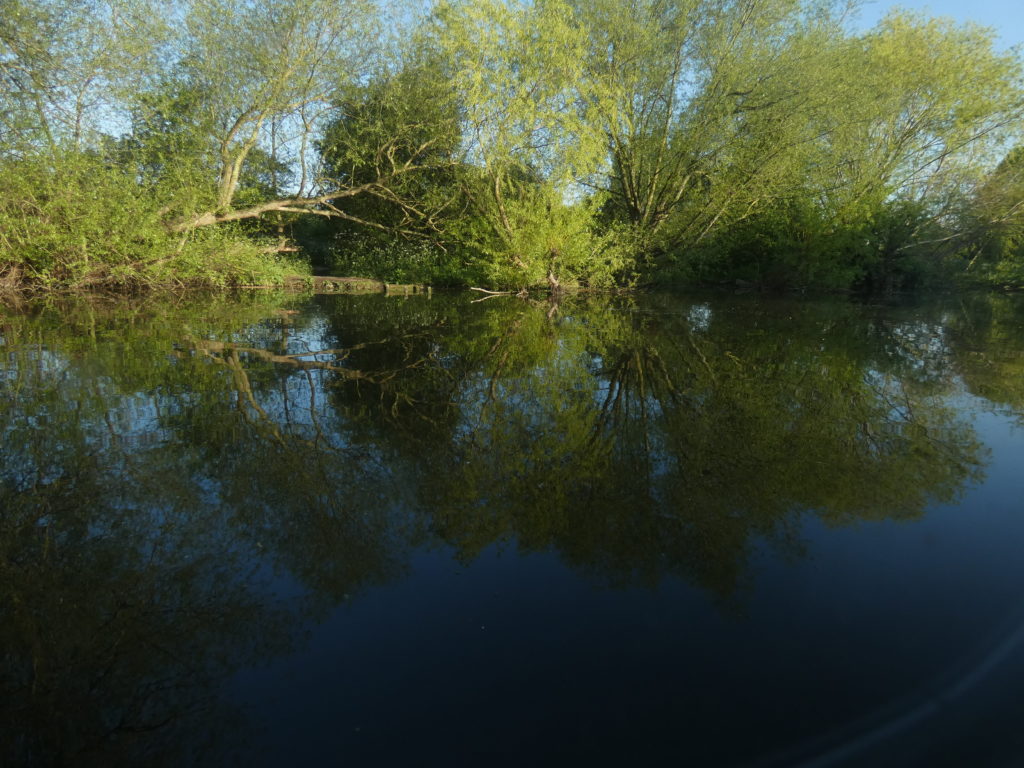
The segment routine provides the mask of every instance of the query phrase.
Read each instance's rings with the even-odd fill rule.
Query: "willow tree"
[[[967,262],[965,269],[973,281],[978,279],[1014,287],[1024,284],[1024,146],[1017,146],[1009,152],[990,175],[978,186],[960,217],[961,231],[965,236],[962,242],[959,237],[953,243]]]
[[[997,51],[992,30],[897,12],[866,33],[835,44],[836,65],[827,79],[829,99],[813,117],[819,137],[799,188],[801,200],[815,202],[807,210],[808,260],[839,259],[850,277],[873,289],[887,289],[929,278],[942,280],[941,259],[946,248],[966,235],[957,217],[979,184],[1019,133],[1024,110],[1024,96],[1021,61],[1015,53]]]
[[[90,147],[107,122],[116,121],[124,99],[146,82],[147,74],[157,68],[167,30],[159,0],[0,0],[0,157],[21,157],[41,150],[56,155],[67,149],[81,150]]]
[[[841,98],[827,124],[827,151],[833,156],[832,175],[818,182],[838,214],[895,198],[921,202],[935,219],[950,214],[964,192],[976,186],[1004,152],[1007,141],[1019,130],[1024,111],[1024,73],[1019,56],[995,50],[992,30],[904,13],[893,13],[868,33],[851,41],[844,52],[845,66],[833,86]]]
[[[571,7],[561,0],[534,2],[502,2],[498,0],[470,0],[438,6],[433,31],[450,67],[464,106],[464,161],[467,171],[463,189],[473,215],[454,236],[476,248],[494,282],[524,286],[544,281],[556,289],[563,280],[605,281],[627,264],[616,238],[597,234],[594,217],[600,202],[586,195],[575,181],[596,171],[604,161],[601,126],[587,120],[583,109],[592,81],[586,74],[586,36]]]
[[[741,216],[792,182],[792,152],[810,140],[808,113],[816,107],[821,89],[817,72],[831,40],[842,36],[842,16],[832,3],[807,4],[798,0],[754,0],[738,3],[709,0],[602,0],[594,3],[578,3],[577,12],[588,33],[588,74],[599,86],[589,110],[590,121],[602,126],[612,163],[610,179],[611,210],[635,225],[649,246],[665,248],[700,241],[717,225]]]
[[[371,5],[360,0],[207,0],[189,3],[184,10],[183,34],[176,42],[175,85],[196,94],[195,124],[213,150],[216,169],[215,193],[210,208],[182,217],[175,227],[182,229],[259,216],[266,211],[317,205],[319,188],[309,162],[314,136],[338,89],[359,75],[367,41],[373,38]],[[294,195],[239,209],[235,202],[244,166],[258,147],[300,166]]]

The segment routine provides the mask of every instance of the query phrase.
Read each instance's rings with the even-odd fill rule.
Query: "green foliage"
[[[821,208],[804,197],[777,201],[712,237],[677,268],[684,271],[679,278],[711,283],[738,281],[756,287],[784,290],[844,290],[852,288],[880,292],[940,286],[952,277],[949,263],[931,253],[908,247],[917,238],[940,237],[941,233],[921,204],[914,201],[895,199],[864,210],[853,224],[840,225]]]
[[[161,200],[140,191],[129,172],[110,166],[95,156],[67,153],[55,163],[43,159],[7,162],[0,166],[0,174],[5,180],[7,193],[0,201],[0,279],[13,287],[22,283],[49,288],[140,287],[152,285],[194,285],[263,284],[280,282],[285,275],[303,271],[304,267],[263,253],[260,244],[227,229],[178,234],[168,231],[158,210]]]
[[[370,277],[389,283],[422,284],[441,286],[462,286],[485,282],[484,276],[476,273],[467,263],[466,254],[460,249],[453,247],[445,249],[425,239],[406,240],[395,238],[382,238],[364,234],[346,235],[331,251],[326,264],[335,275],[354,275]]]
[[[572,204],[565,203],[556,192],[546,185],[525,183],[517,188],[515,194],[499,201],[482,191],[474,197],[476,215],[452,223],[450,230],[457,241],[476,246],[470,262],[476,265],[488,284],[505,287],[526,288],[545,284],[567,288],[580,287],[607,289],[631,279],[635,262],[635,247],[629,228],[620,226],[599,227],[600,198],[588,198]]]
[[[944,263],[927,246],[948,236],[957,223],[951,217],[1003,141],[1017,129],[1023,106],[1019,57],[994,51],[988,30],[895,13],[866,35],[854,36],[845,31],[838,4],[777,1],[721,6],[695,0],[680,4],[640,3],[626,19],[616,2],[581,5],[581,16],[591,25],[593,69],[608,86],[595,111],[607,127],[611,160],[609,215],[636,223],[653,256],[655,278],[743,279],[777,287],[904,287],[941,274]]]
[[[397,169],[404,169],[417,162],[414,172],[400,176],[389,190],[379,190],[367,203],[381,207],[394,202],[387,193],[399,198],[406,196],[419,200],[428,196],[434,188],[453,184],[450,172],[461,146],[460,106],[446,69],[435,51],[424,43],[410,52],[398,72],[382,71],[365,83],[354,84],[339,95],[334,118],[326,127],[318,145],[325,175],[340,188],[373,183]],[[389,224],[386,212],[378,223]]]
[[[437,54],[427,43],[420,41],[406,55],[398,72],[381,71],[369,81],[344,90],[336,105],[336,112],[317,145],[325,176],[341,196],[331,202],[331,209],[337,216],[326,229],[332,247],[331,267],[343,274],[357,274],[405,282],[450,281],[459,277],[451,271],[453,262],[437,244],[447,224],[465,213],[459,181],[461,141],[460,108],[447,73]]]
[[[576,180],[592,175],[603,163],[603,137],[599,124],[586,120],[584,106],[596,93],[584,67],[587,38],[571,7],[561,0],[534,3],[507,3],[494,0],[473,0],[439,5],[435,15],[437,45],[450,62],[464,112],[465,162],[474,168],[463,175],[462,186],[469,218],[451,223],[455,241],[478,252],[477,260],[490,285],[513,287],[586,285],[608,287],[631,270],[632,256],[618,230],[599,231],[597,220],[603,198],[583,194]]]
[[[259,257],[262,237],[289,251],[298,242],[318,264],[391,279],[478,283],[505,288],[613,287],[644,280],[743,281],[776,288],[894,290],[948,281],[958,272],[979,283],[1022,286],[1018,160],[993,170],[1024,124],[1024,69],[1018,52],[997,51],[989,30],[896,11],[867,33],[852,33],[841,0],[671,0],[446,0],[388,33],[378,7],[360,0],[88,0],[0,0],[0,175],[14,193],[4,209],[4,272],[8,283],[73,284],[164,281],[166,264],[178,263],[184,280],[207,274],[212,282],[276,279],[282,265]],[[45,212],[38,223],[27,221],[33,206]]]
[[[1024,147],[1019,146],[1009,152],[992,174],[982,183],[963,214],[964,226],[970,234],[968,242],[963,246],[959,255],[966,268],[967,282],[1017,289],[1024,288]]]
[[[864,251],[871,247],[860,232],[832,233],[820,210],[802,198],[780,200],[716,235],[691,259],[684,261],[682,268],[689,268],[693,277],[703,282],[722,282],[734,280],[775,289],[808,288],[844,289],[862,276]]]

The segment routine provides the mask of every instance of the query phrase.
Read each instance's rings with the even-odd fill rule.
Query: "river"
[[[0,318],[0,765],[692,765],[697,766],[1016,765],[1024,751],[1024,298],[983,295],[895,301],[656,295],[539,300],[444,293],[406,296],[255,294],[6,304]]]

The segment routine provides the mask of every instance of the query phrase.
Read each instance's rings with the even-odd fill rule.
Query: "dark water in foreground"
[[[910,306],[738,298],[573,299],[556,304],[458,297],[282,297],[6,308],[0,319],[0,765],[16,765],[744,765],[1019,765],[1024,756],[1024,300],[979,296]]]

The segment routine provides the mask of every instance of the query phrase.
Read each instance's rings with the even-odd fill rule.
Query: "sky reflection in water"
[[[982,296],[909,306],[737,298],[570,298],[556,304],[513,299],[257,296],[170,304],[86,303],[8,308],[0,319],[0,428],[4,432],[0,476],[0,762],[7,764],[362,764],[683,763],[702,765],[892,764],[994,764],[1020,756],[1021,620],[1024,375],[1024,301]]]

